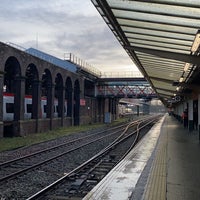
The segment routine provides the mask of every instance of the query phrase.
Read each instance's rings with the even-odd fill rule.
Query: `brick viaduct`
[[[53,129],[57,127],[66,126],[64,127],[83,124],[87,124],[104,121],[105,112],[110,112],[113,120],[117,117],[117,100],[112,98],[108,99],[95,97],[95,81],[86,77],[76,72],[75,73],[46,61],[21,50],[0,42],[0,99],[0,137],[9,135],[14,136],[21,136],[33,133],[42,132]],[[13,115],[13,121],[8,123],[4,121],[3,110],[3,95],[6,93],[13,94],[14,98]],[[24,103],[27,96],[32,97],[31,119],[26,119],[25,114],[25,107]],[[44,96],[47,102],[46,109],[46,117],[41,117],[41,100]],[[54,115],[55,109],[54,104],[55,98],[57,102],[57,116]],[[65,114],[64,107],[65,103],[67,106],[67,110]]]

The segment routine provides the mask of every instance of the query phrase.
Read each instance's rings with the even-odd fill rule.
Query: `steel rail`
[[[74,140],[68,143],[67,144],[72,143],[73,143],[80,140],[80,142],[83,138],[86,139],[90,137],[90,138],[94,138],[95,136],[95,135],[110,131],[117,129],[116,131],[101,137],[97,138],[94,139],[90,141],[80,145],[76,147],[61,153],[57,155],[32,165],[23,169],[19,169],[18,171],[14,172],[11,173],[2,177],[0,177],[0,182],[13,178],[21,174],[45,164],[53,160],[57,159],[62,156],[66,155],[83,147],[98,141],[122,131],[124,128],[124,126],[132,126],[135,124],[137,124],[140,119],[132,122],[131,122],[115,127],[110,128],[105,131],[101,131],[97,133],[90,136],[81,137],[81,138]],[[4,167],[8,165],[18,161],[27,158],[31,158],[28,156],[24,156],[23,158],[19,159],[12,160],[9,162],[4,163],[6,164],[0,165],[0,167],[4,166]],[[127,129],[125,129],[119,137],[123,137],[121,136],[126,133]],[[56,147],[48,148],[51,149],[58,148],[56,145]],[[62,146],[65,146],[66,144],[62,144],[58,147]],[[35,154],[31,155],[32,156],[40,153],[36,152]],[[47,149],[43,151],[41,152],[45,152],[49,150]],[[120,128],[122,129],[119,129]]]
[[[58,145],[52,146],[54,147],[46,148],[44,149],[33,153],[27,154],[29,155],[21,156],[21,157],[6,161],[2,163],[0,163],[0,169],[3,166],[11,164],[14,162],[24,159],[29,158],[32,156],[38,155],[39,154],[44,153],[51,150],[54,150],[61,147],[72,144],[73,143],[80,141],[84,139],[91,138],[89,137],[94,137],[96,135],[102,134],[102,133],[117,129],[121,128],[121,127],[125,126],[131,122],[129,122],[118,126],[107,129],[105,130],[107,131],[100,131],[91,135],[84,136],[77,139],[76,139],[69,141],[66,142]]]
[[[137,125],[137,129],[133,132],[130,134],[126,135],[128,128],[116,139],[109,145],[101,151],[88,160],[77,167],[66,174],[65,175],[54,182],[52,183],[48,186],[39,191],[35,194],[28,198],[27,200],[32,200],[41,199],[47,192],[51,190],[56,186],[60,184],[73,175],[78,171],[99,157],[106,154],[107,152],[113,148],[118,144],[125,140],[136,133],[139,137],[139,131],[143,128],[157,119],[158,119],[159,116],[156,116],[156,118],[154,117],[146,118],[142,120],[137,120],[137,122],[131,123],[128,126],[130,127],[134,125]],[[137,142],[138,138],[137,137],[134,141],[134,145],[131,146],[134,146]],[[138,127],[143,123],[144,123],[147,122],[146,124],[141,127]],[[129,149],[125,154],[127,155],[129,152],[131,148],[129,148]]]
[[[59,158],[60,157],[70,153],[79,149],[83,147],[98,141],[117,133],[119,131],[121,130],[119,130],[117,131],[112,133],[93,140],[80,145],[81,146],[76,147],[64,152],[50,158],[43,161],[39,162],[35,164],[25,168],[17,171],[8,175],[4,176],[0,178],[0,182],[7,180],[16,176],[23,173],[33,169],[47,163],[51,161]]]

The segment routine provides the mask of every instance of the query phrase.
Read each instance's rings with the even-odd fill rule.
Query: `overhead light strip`
[[[187,72],[191,65],[190,63],[185,63],[184,70],[184,72]]]
[[[191,48],[191,52],[196,52],[198,50],[200,43],[200,33],[197,33],[194,40],[193,44]]]

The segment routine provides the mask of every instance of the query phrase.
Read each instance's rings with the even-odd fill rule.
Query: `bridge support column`
[[[115,120],[117,117],[117,110],[116,112],[117,108],[117,99],[114,98],[113,101],[113,119]]]
[[[71,104],[70,106],[71,112],[70,114],[71,114],[70,118],[71,116],[71,126],[74,126],[74,91],[75,90],[71,89],[71,98],[70,96]]]
[[[137,105],[137,116],[139,116],[139,111],[140,113],[139,106],[139,105]]]
[[[53,124],[54,112],[54,101],[55,89],[55,85],[52,84],[51,87],[51,94],[49,95],[51,95],[50,99],[51,103],[50,101],[50,108],[51,106],[50,111],[50,130],[54,129],[53,128]]]
[[[107,98],[105,98],[105,99],[104,103],[105,101],[104,106],[104,113],[109,112],[109,99]]]
[[[73,108],[73,114],[74,118],[72,119],[74,119],[73,123],[75,126],[80,125],[80,98],[81,92],[80,87],[78,82],[75,82],[74,89],[74,97],[73,101],[74,99],[73,103],[74,107]]]
[[[47,115],[46,113],[47,116],[46,117],[50,119],[51,118],[51,114],[52,110],[51,110],[52,96],[52,84],[49,83],[47,86],[47,113],[46,111]]]
[[[118,104],[119,106],[119,99],[116,99],[116,119],[120,118],[119,117],[119,111],[118,106],[119,108]]]
[[[68,119],[67,125],[72,126],[74,125],[74,117],[73,119],[74,113],[74,108],[73,110],[74,103],[73,96],[74,98],[74,93],[72,88],[70,87],[71,88],[66,88],[65,92],[65,96],[64,94],[66,101],[67,99],[67,119],[68,117],[67,121]]]
[[[15,82],[14,99],[14,113],[13,130],[13,135],[16,136],[24,135],[23,131],[20,129],[22,129],[20,125],[21,121],[25,120],[24,119],[24,106],[25,88],[25,77],[20,77],[22,76],[15,78]]]
[[[107,98],[105,98],[104,105],[104,121],[105,123],[109,123],[111,121],[110,117],[111,119],[111,109],[112,105],[111,107],[112,103],[111,105],[111,99]]]
[[[116,112],[117,108],[117,99],[115,98],[111,98],[110,101],[110,112],[112,116],[112,120],[115,120],[117,115],[117,110]]]
[[[36,126],[35,127],[36,130],[35,131],[36,133],[39,132],[39,127],[38,123],[39,119],[41,116],[41,82],[37,80],[36,79],[33,83],[32,104],[32,110],[33,108],[32,114],[32,118],[36,120],[35,123]]]
[[[98,108],[97,112],[98,118],[97,117],[98,121],[99,122],[103,122],[104,118],[104,109],[105,101],[104,100],[106,99],[102,98],[98,98],[97,101],[97,108]]]
[[[147,104],[143,104],[143,114],[149,114],[150,109],[150,105]]]
[[[61,95],[60,99],[61,97],[59,109],[61,120],[61,126],[64,126],[64,106],[65,98],[64,91],[65,93],[65,88],[63,87],[61,91]]]

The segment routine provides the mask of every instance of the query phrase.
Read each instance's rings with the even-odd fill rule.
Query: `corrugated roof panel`
[[[194,65],[198,63],[197,54],[195,53],[197,50],[200,42],[196,43],[195,50],[192,47],[195,40],[195,37],[200,28],[200,7],[199,0],[150,0],[107,0],[103,1],[99,0],[92,1],[102,16],[119,41],[133,60],[140,70],[153,86],[159,96],[168,102],[164,97],[172,95],[172,96],[176,93],[177,85],[185,86],[182,82],[189,80],[188,79],[191,75]],[[185,67],[186,63],[191,63],[191,65]],[[177,84],[173,84],[175,81]]]
[[[139,21],[131,19],[117,19],[118,23],[122,24],[121,25],[121,26],[126,27],[140,28],[145,29],[152,31],[150,30],[157,30],[166,32],[167,31],[169,33],[179,33],[184,35],[187,36],[187,35],[192,37],[193,39],[193,35],[196,33],[196,29],[188,27],[178,27],[174,25],[160,24],[156,24],[152,22]]]

